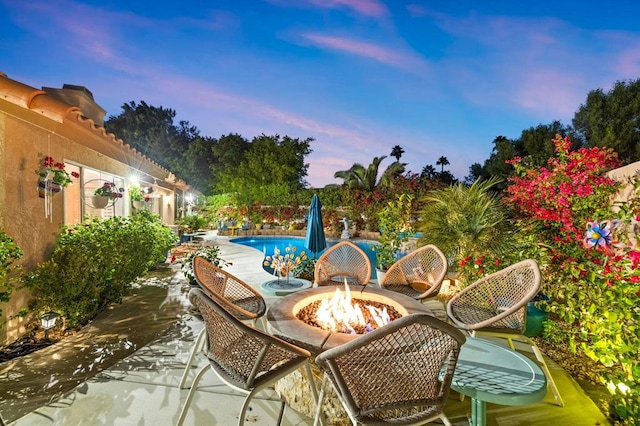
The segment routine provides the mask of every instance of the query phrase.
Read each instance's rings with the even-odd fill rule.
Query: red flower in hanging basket
[[[79,178],[79,174],[75,171],[70,173],[65,170],[65,164],[60,162],[55,162],[53,158],[47,155],[42,161],[40,168],[36,171],[42,180],[49,180],[64,187],[65,187],[72,183],[72,178]]]

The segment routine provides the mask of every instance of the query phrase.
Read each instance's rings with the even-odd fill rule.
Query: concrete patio
[[[136,295],[102,315],[80,333],[38,352],[0,365],[0,413],[6,424],[14,426],[59,425],[174,425],[189,390],[180,390],[178,386],[195,337],[203,326],[202,322],[188,313],[189,305],[186,295],[189,286],[175,265],[165,279],[159,279],[155,290],[136,289]],[[565,402],[564,408],[555,406],[550,391],[542,402],[529,406],[488,406],[488,424],[502,426],[565,425],[588,426],[609,424],[605,417],[577,383],[551,360],[547,361]],[[218,381],[214,373],[208,373],[202,380],[185,423],[191,425],[236,425],[243,398]],[[220,245],[223,258],[233,264],[226,269],[258,289],[261,283],[272,277],[261,269],[262,255],[260,251],[228,242],[228,237],[206,236]],[[265,392],[253,401],[247,421],[259,425],[273,425],[277,416],[278,400],[273,392]],[[452,391],[445,412],[455,426],[466,425],[471,403],[468,398],[460,401],[456,393]],[[285,411],[285,425],[311,425],[312,419],[289,409]],[[197,360],[198,367],[207,364],[202,354]],[[85,352],[89,355],[79,359],[78,354]],[[266,297],[268,304],[274,297]],[[190,377],[196,376],[194,367]],[[139,329],[145,330],[142,337]]]

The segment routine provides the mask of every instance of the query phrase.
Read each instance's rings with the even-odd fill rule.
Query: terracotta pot
[[[48,192],[52,195],[54,195],[62,191],[63,187],[59,184],[51,181],[40,180],[38,184],[38,193],[40,198],[45,198],[45,193]]]
[[[106,207],[109,203],[110,202],[110,198],[105,196],[94,195],[92,201],[92,203],[95,208],[102,209]]]

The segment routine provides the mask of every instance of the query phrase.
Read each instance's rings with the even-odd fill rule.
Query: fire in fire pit
[[[403,316],[392,306],[384,303],[356,298],[352,298],[349,286],[345,283],[344,293],[338,287],[331,298],[327,297],[308,304],[297,312],[296,317],[307,324],[327,330],[350,334],[365,334]]]

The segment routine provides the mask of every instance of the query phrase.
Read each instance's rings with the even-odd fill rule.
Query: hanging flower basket
[[[94,195],[92,201],[93,206],[98,209],[102,209],[106,207],[109,203],[111,199],[109,199],[111,198],[106,196]]]
[[[95,208],[102,209],[106,207],[111,202],[115,203],[118,199],[123,197],[124,188],[118,188],[115,183],[107,181],[100,187],[95,190],[93,196],[92,203]]]
[[[40,180],[38,184],[38,193],[40,198],[45,198],[46,194],[54,195],[62,191],[63,186],[51,180]]]

